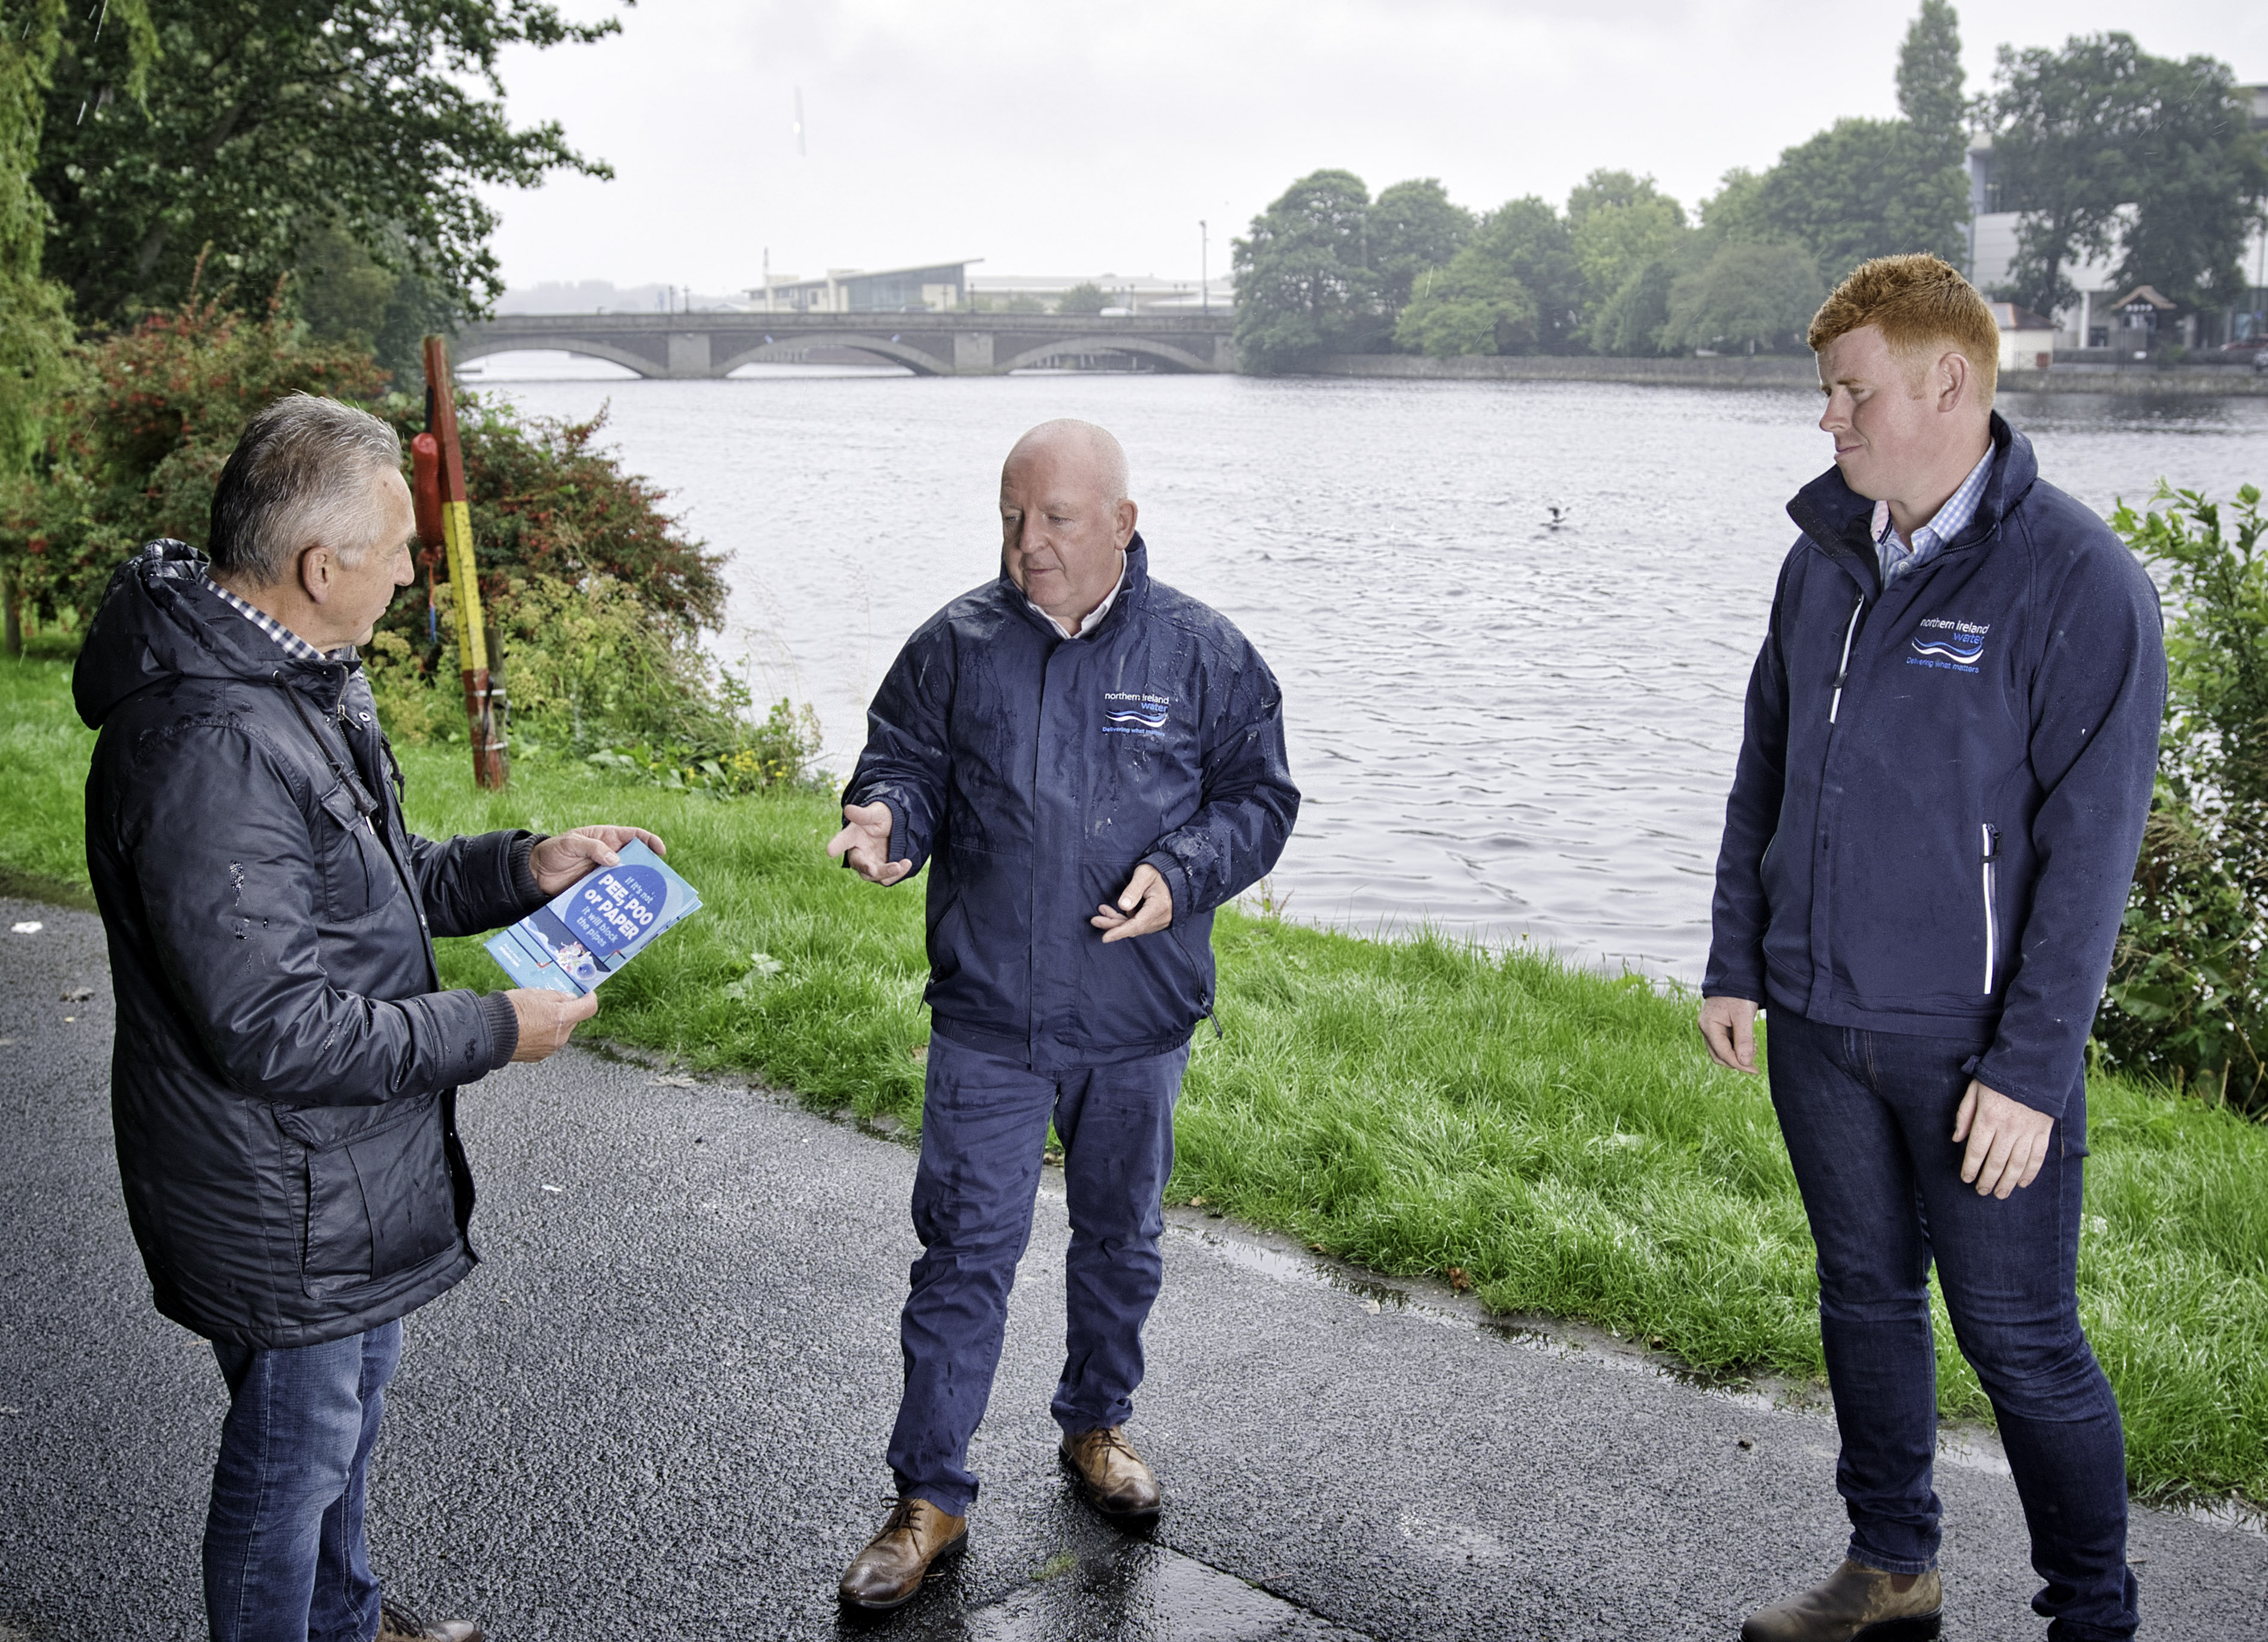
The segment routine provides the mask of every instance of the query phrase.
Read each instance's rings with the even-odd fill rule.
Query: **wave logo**
[[[1159,736],[1165,729],[1169,718],[1170,698],[1138,692],[1114,691],[1104,693],[1104,733]]]
[[[1948,662],[1960,666],[1974,666],[1980,659],[1984,649],[1984,638],[1980,635],[1959,633],[1938,633],[1914,637],[1912,651],[1919,657]]]

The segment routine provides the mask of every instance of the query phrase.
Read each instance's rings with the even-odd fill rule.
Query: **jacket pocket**
[[[1133,873],[1136,863],[1084,860],[1079,865],[1079,923],[1072,938],[1071,977],[1084,1012],[1074,1028],[1086,1047],[1100,1049],[1147,1045],[1192,1029],[1211,1008],[1210,977],[1184,938],[1203,939],[1199,918],[1178,908],[1167,929],[1105,945],[1102,932],[1086,921],[1096,906],[1116,903]]]
[[[1999,930],[1997,909],[1997,865],[1999,858],[1999,831],[1988,822],[1980,822],[1980,878],[1984,936],[1983,993],[1989,997],[1993,991],[1999,968]]]
[[[303,1241],[303,1288],[319,1299],[416,1268],[452,1248],[457,1241],[454,1187],[446,1153],[446,1139],[437,1101],[417,1100],[400,1116],[378,1127],[335,1139],[324,1135],[330,1113],[306,1109],[278,1113],[278,1123],[306,1146],[306,1217]]]
[[[319,800],[328,825],[318,824],[317,852],[321,864],[327,909],[335,921],[359,918],[387,898],[394,886],[394,865],[376,832],[376,806],[357,789],[342,781]]]

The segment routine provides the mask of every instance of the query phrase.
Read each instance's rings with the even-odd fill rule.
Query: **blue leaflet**
[[[597,870],[521,920],[488,939],[486,949],[518,987],[547,989],[578,996],[593,990],[664,931],[702,906],[698,894],[644,844],[634,840],[618,850],[619,865]]]

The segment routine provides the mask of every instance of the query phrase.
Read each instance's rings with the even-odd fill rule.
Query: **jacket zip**
[[[1998,831],[1988,823],[1980,823],[1982,895],[1984,906],[1985,938],[1983,992],[1988,996],[1992,992],[1997,962],[1997,928],[1995,903]]]
[[[1865,600],[1863,593],[1855,604],[1849,621],[1830,702],[1829,721],[1831,725],[1836,723],[1839,710],[1839,703],[1847,681],[1850,656],[1855,635],[1855,629],[1864,607]]]
[[[1226,1037],[1213,1010],[1213,998],[1203,985],[1201,970],[1195,959],[1181,939],[1179,929],[1170,926],[1167,931],[1191,971],[1193,983],[1197,993],[1202,1019],[1213,1025],[1218,1041]]]

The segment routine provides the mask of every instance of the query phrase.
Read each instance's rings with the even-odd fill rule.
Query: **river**
[[[1048,416],[1080,416],[1112,428],[1128,448],[1153,573],[1232,616],[1265,654],[1283,681],[1293,772],[1305,795],[1298,828],[1269,888],[1287,915],[1373,934],[1433,927],[1498,944],[1528,939],[1587,963],[1697,981],[1705,956],[1712,865],[1748,676],[1791,529],[1784,502],[1830,460],[1814,394],[1613,386],[1049,374],[946,379],[779,369],[714,383],[600,379],[608,367],[506,356],[468,372],[536,415],[581,418],[608,408],[608,434],[629,468],[667,487],[688,529],[730,557],[730,624],[715,645],[767,700],[790,695],[817,708],[831,769],[847,771],[862,740],[864,705],[908,632],[946,600],[998,571],[997,466],[1018,432]],[[2268,479],[2268,399],[2179,402],[2007,396],[2002,409],[2036,438],[2043,475],[2098,509],[2146,496],[2160,475],[2219,494]]]

